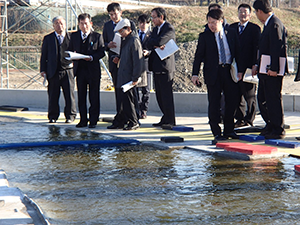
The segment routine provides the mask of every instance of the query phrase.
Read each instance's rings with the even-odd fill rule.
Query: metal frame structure
[[[1,84],[1,88],[9,88],[9,71],[10,67],[16,69],[21,73],[28,77],[30,81],[36,82],[43,86],[43,84],[37,80],[41,77],[39,71],[33,69],[29,66],[23,61],[15,57],[9,53],[9,50],[20,49],[24,49],[24,48],[33,50],[39,48],[35,46],[9,46],[8,38],[13,35],[19,31],[33,20],[37,20],[44,25],[52,29],[52,23],[49,19],[44,13],[47,9],[57,6],[58,2],[53,2],[53,0],[41,0],[40,5],[34,6],[28,4],[28,0],[0,0],[1,12],[0,17],[2,21],[0,23],[1,28],[0,32],[1,36],[0,45],[0,64]],[[74,31],[74,27],[76,30],[77,24],[77,13],[78,9],[82,14],[83,10],[77,0],[65,0],[63,4],[65,4],[65,14],[66,26],[68,31]],[[15,23],[8,27],[8,12],[7,7],[9,3],[14,5],[16,7],[21,9],[24,13]],[[19,69],[8,61],[11,59],[16,61],[31,72],[31,75]],[[26,88],[30,85],[27,81],[19,86],[19,88]],[[101,64],[111,78],[110,74],[102,60],[101,59]],[[23,25],[19,25],[22,20],[27,20]],[[13,32],[8,32],[11,30]]]

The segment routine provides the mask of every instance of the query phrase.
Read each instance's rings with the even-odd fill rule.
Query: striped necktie
[[[241,35],[244,29],[244,26],[243,25],[239,25],[239,35]]]
[[[226,58],[224,45],[223,40],[221,36],[221,33],[219,33],[218,38],[219,36],[220,51],[220,53],[221,63],[225,64],[226,62]]]

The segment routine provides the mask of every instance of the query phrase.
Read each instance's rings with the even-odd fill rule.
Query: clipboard
[[[262,74],[267,74],[268,70],[268,68],[270,65],[271,61],[271,57],[268,55],[261,55],[260,68],[259,73]],[[284,57],[280,57],[279,60],[279,71],[277,75],[282,76],[283,76],[285,72],[286,60],[288,60]]]

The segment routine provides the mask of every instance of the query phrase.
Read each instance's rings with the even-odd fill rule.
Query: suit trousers
[[[78,105],[80,116],[80,122],[82,123],[86,123],[88,122],[87,113],[87,90],[88,92],[90,106],[89,109],[89,120],[91,125],[96,125],[99,119],[100,109],[100,78],[99,76],[95,76],[95,74],[91,74],[86,70],[82,68],[77,68],[80,69],[76,74],[77,76],[77,83],[78,101]]]
[[[76,106],[74,90],[75,84],[74,76],[72,68],[67,70],[61,71],[56,73],[52,78],[48,79],[48,118],[51,119],[57,120],[59,116],[60,112],[59,100],[60,96],[61,88],[62,88],[65,101],[64,114],[66,119],[74,120],[76,116]]]
[[[162,119],[161,117],[160,123],[165,124],[177,125],[176,124],[175,119],[175,115],[174,102],[172,85],[173,83],[173,79],[169,80],[169,76],[167,73],[163,74],[155,74],[154,72],[154,78],[155,90],[157,102],[161,111],[163,114]]]
[[[282,87],[283,76],[272,77],[263,74],[259,74],[258,98],[258,103],[261,115],[265,122],[269,130],[276,134],[282,134],[284,130],[283,127],[283,114],[282,97],[281,93]]]
[[[142,95],[143,96],[139,96],[139,91],[138,94],[138,98],[139,108],[141,112],[139,113],[144,113],[148,111],[149,106],[150,94],[151,74],[152,74],[151,72],[147,72],[147,86],[137,88],[141,91]]]
[[[236,111],[235,118],[238,120],[244,120],[244,121],[249,123],[252,125],[255,118],[256,108],[256,84],[245,82],[241,80],[241,81],[238,82],[239,88],[240,103],[239,104]]]
[[[220,120],[220,104],[221,94],[223,90],[225,101],[225,115],[223,119],[224,125],[224,129],[223,134],[225,135],[234,132],[234,115],[239,101],[238,90],[238,84],[233,81],[230,74],[230,65],[229,65],[225,67],[218,66],[218,72],[216,82],[213,84],[207,85],[208,93],[208,114],[210,127],[212,132],[214,136],[221,135],[221,127],[219,126]]]

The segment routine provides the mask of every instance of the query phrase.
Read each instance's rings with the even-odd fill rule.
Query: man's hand
[[[139,81],[133,81],[132,84],[133,85],[135,86],[138,82]]]
[[[257,65],[253,65],[252,68],[252,77],[254,77],[258,72],[258,66]]]
[[[46,72],[43,71],[40,73],[43,78],[47,77],[46,76]]]
[[[115,59],[114,57],[112,61],[116,64],[120,63],[119,62],[119,57],[115,57]]]
[[[85,61],[92,61],[92,57],[90,55],[89,58],[84,58]]]
[[[240,81],[242,79],[243,73],[239,72],[237,75],[238,81]]]
[[[277,77],[277,75],[278,75],[276,71],[274,71],[268,70],[267,74],[268,76]]]
[[[116,48],[117,46],[115,42],[111,41],[110,41],[107,46],[109,47],[107,48]]]
[[[143,50],[143,53],[144,57],[149,55],[150,52],[147,50]]]
[[[192,81],[194,85],[199,86],[200,84],[200,82],[198,76],[193,75],[191,79],[191,81]]]

